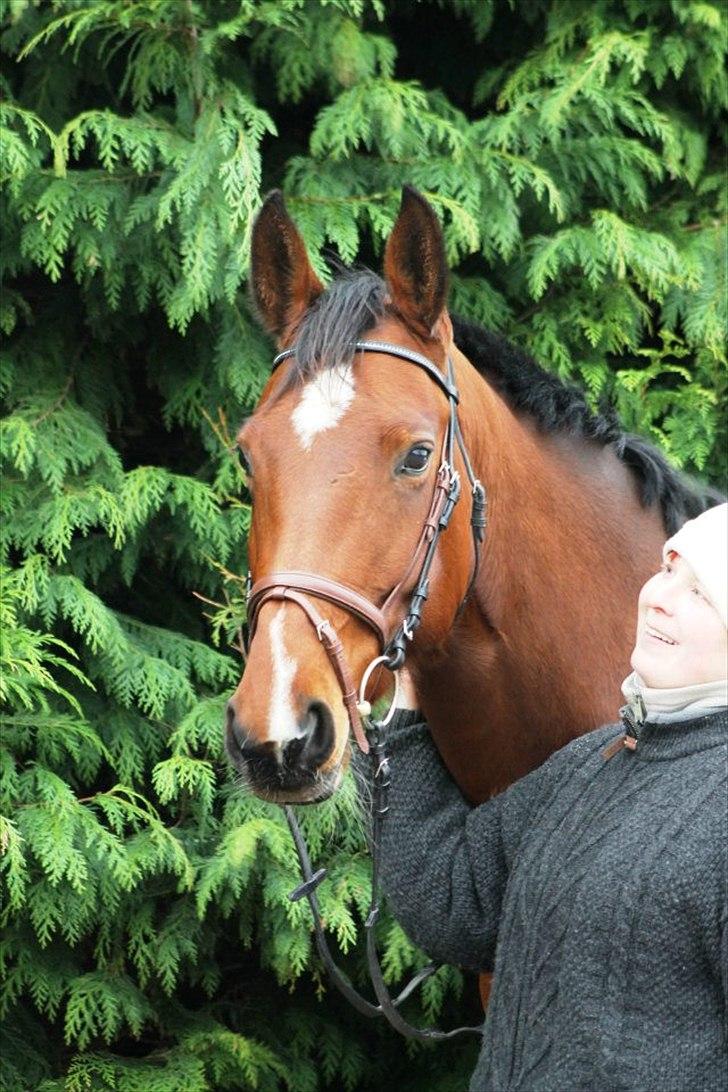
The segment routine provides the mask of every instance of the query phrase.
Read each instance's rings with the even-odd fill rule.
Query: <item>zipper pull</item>
[[[633,751],[637,748],[640,731],[646,719],[646,708],[641,694],[636,694],[627,705],[620,710],[620,714],[625,725],[626,729],[623,745],[628,749]]]
[[[618,737],[608,744],[602,752],[602,756],[606,762],[624,748],[634,752],[637,748],[639,732],[646,719],[646,708],[641,695],[636,695],[630,702],[619,710],[620,717],[626,730],[622,736]]]

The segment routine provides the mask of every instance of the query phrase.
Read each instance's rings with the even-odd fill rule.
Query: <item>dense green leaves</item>
[[[0,752],[0,864],[4,886],[1,1084],[19,1092],[209,1092],[225,1089],[464,1088],[475,1046],[422,1052],[361,1021],[331,995],[313,951],[308,909],[286,898],[297,879],[292,845],[280,810],[246,796],[224,763],[221,730],[225,700],[239,675],[249,503],[244,472],[231,456],[237,423],[254,404],[268,371],[271,346],[251,315],[246,284],[251,221],[266,189],[282,186],[321,276],[328,279],[327,254],[377,263],[407,181],[425,192],[444,222],[453,308],[519,340],[553,371],[584,384],[591,402],[611,401],[628,427],[657,441],[677,464],[724,486],[726,441],[724,112],[726,12],[716,0],[191,0],[5,0],[1,8],[0,205],[3,221],[0,376],[3,477],[0,530],[3,737]],[[350,778],[337,798],[301,816],[314,859],[330,866],[320,895],[327,928],[354,978],[363,980],[361,951],[354,948],[370,890],[363,824]],[[429,978],[414,1009],[421,1020],[475,1021],[474,988],[450,967]],[[393,921],[384,919],[380,937],[387,977],[397,982],[425,960]]]

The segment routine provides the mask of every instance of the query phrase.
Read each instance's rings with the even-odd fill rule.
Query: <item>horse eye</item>
[[[401,469],[404,473],[413,474],[418,474],[423,472],[428,466],[432,452],[431,449],[423,445],[416,445],[407,454],[401,465]]]

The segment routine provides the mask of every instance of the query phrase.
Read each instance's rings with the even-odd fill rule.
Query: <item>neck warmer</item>
[[[728,679],[688,686],[661,689],[648,687],[634,670],[622,683],[622,693],[629,704],[641,697],[646,713],[645,720],[656,723],[687,720],[728,706]]]

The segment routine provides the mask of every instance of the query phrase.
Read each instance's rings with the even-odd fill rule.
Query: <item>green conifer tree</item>
[[[265,191],[282,185],[321,276],[327,278],[325,250],[377,263],[406,181],[421,189],[442,215],[453,274],[452,307],[525,344],[544,364],[617,407],[626,425],[656,440],[678,465],[725,485],[725,204],[719,122],[725,106],[725,6],[715,0],[251,0],[2,0],[0,102],[2,253],[0,388],[6,406],[2,429],[0,846],[4,882],[0,1086],[16,1092],[210,1092],[225,1089],[461,1089],[474,1062],[475,1045],[419,1049],[364,1021],[333,996],[312,950],[309,911],[286,898],[297,879],[292,847],[279,810],[241,793],[222,757],[222,711],[240,671],[241,582],[250,512],[244,473],[230,453],[237,422],[253,407],[268,370],[272,348],[251,316],[246,289],[251,221]],[[365,845],[350,780],[335,799],[302,815],[312,854],[331,869],[320,895],[328,928],[355,980],[366,978],[353,944],[369,892]],[[414,1019],[477,1020],[474,991],[453,968],[442,968],[410,1005]],[[425,960],[389,918],[380,935],[387,973],[394,983]]]

